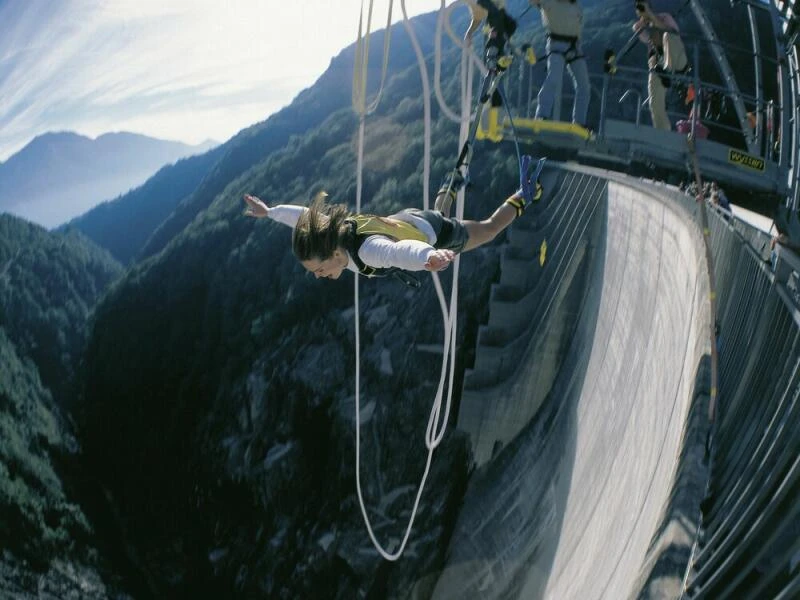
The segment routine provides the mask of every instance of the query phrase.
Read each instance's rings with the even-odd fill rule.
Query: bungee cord
[[[384,88],[388,67],[391,25],[393,0],[389,0],[387,24],[385,29],[383,55],[380,85],[372,102],[368,107],[366,103],[367,89],[366,75],[369,61],[369,40],[371,36],[371,27],[373,0],[370,0],[365,34],[362,36],[363,15],[364,9],[362,1],[355,52],[352,94],[352,104],[356,113],[362,117],[371,114],[377,109]]]
[[[363,497],[360,472],[360,300],[358,275],[354,279],[354,306],[356,365],[355,369],[356,485],[360,509],[370,538],[378,553],[386,560],[395,561],[401,556],[406,546],[417,514],[422,493],[429,474],[434,451],[442,441],[450,414],[455,370],[455,343],[457,335],[458,281],[460,256],[453,261],[453,279],[449,307],[438,274],[434,272],[432,276],[442,314],[444,334],[442,367],[435,397],[425,432],[425,443],[428,451],[426,462],[409,519],[402,540],[395,551],[385,549],[375,535]],[[384,82],[388,63],[388,43],[391,20],[391,2],[389,20],[385,36],[382,78],[378,93],[370,106],[366,105],[367,61],[373,0],[369,1],[366,35],[362,38],[363,3],[359,27],[353,88],[353,108],[359,116],[357,171],[356,212],[360,212],[363,187],[363,162],[366,116],[377,108]],[[415,52],[423,85],[424,136],[423,203],[425,209],[430,207],[429,197],[431,130],[430,84],[425,59],[417,39],[409,23],[404,0],[400,0],[403,22]],[[469,60],[472,50],[465,44],[459,43],[462,49],[461,71],[462,85],[460,127],[460,146],[465,142],[469,129],[471,106],[472,65]],[[455,116],[444,103],[438,80],[441,60],[441,45],[439,41],[444,8],[444,0],[437,24],[437,37],[434,78],[437,98],[444,113]],[[462,219],[464,190],[457,192],[456,217]],[[443,404],[445,380],[447,384],[446,400]]]

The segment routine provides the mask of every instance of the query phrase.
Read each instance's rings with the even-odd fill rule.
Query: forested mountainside
[[[121,265],[106,252],[75,231],[52,233],[39,226],[6,214],[0,216],[0,327],[4,328],[20,355],[32,361],[39,373],[44,386],[51,390],[57,402],[64,403],[74,397],[77,373],[88,333],[87,323],[91,309],[110,283],[122,273]]]
[[[234,183],[156,258],[136,266],[99,306],[86,366],[87,392],[80,423],[93,470],[106,482],[130,526],[132,540],[168,594],[193,594],[204,588],[223,594],[307,597],[334,580],[343,599],[390,576],[369,549],[354,497],[352,279],[319,282],[308,277],[290,253],[288,228],[270,222],[253,222],[241,215],[241,193],[302,201],[323,186],[336,198],[353,198],[355,119],[348,109],[332,115],[316,132],[294,140]],[[422,289],[416,292],[393,280],[363,282],[363,410],[373,414],[362,445],[369,502],[380,501],[380,492],[395,490],[397,500],[384,508],[392,527],[381,527],[385,535],[399,536],[412,487],[425,463],[424,429],[438,378],[439,356],[418,349],[443,343],[438,304],[426,275]],[[365,193],[370,211],[385,212],[420,203],[421,124],[412,115],[421,107],[409,74],[386,91],[390,114],[382,115],[369,137]],[[415,581],[419,572],[434,568],[442,553],[435,548],[450,524],[444,521],[444,507],[455,502],[465,481],[468,461],[463,440],[452,434],[437,454],[427,496],[435,507],[421,513],[409,557],[393,574],[391,586]],[[465,256],[462,279],[460,340],[474,337],[498,263],[499,245]],[[476,171],[469,216],[484,216],[516,185],[515,159],[506,152],[486,148]],[[452,158],[457,140],[449,124],[435,131],[434,163],[441,173]],[[465,342],[460,360],[468,360],[471,343]]]
[[[225,146],[219,146],[203,154],[187,158],[162,168],[142,185],[113,200],[101,204],[70,222],[62,228],[74,227],[100,246],[108,250],[116,260],[125,265],[134,261],[147,241],[160,224],[171,215],[181,201],[192,193],[225,152]]]
[[[4,550],[0,554],[0,595],[23,598],[29,593],[51,594],[55,597],[105,598],[120,582],[97,549],[99,541],[80,501],[83,492],[75,488],[81,455],[68,409],[76,399],[78,373],[87,341],[89,313],[101,294],[123,271],[120,265],[79,233],[54,233],[10,215],[0,215],[0,431],[0,538]]]

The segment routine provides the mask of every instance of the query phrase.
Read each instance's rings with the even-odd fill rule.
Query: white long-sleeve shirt
[[[390,216],[389,218],[405,221],[412,224],[427,237],[428,243],[415,240],[400,240],[396,241],[383,235],[373,235],[366,238],[358,252],[358,257],[364,264],[376,268],[390,268],[395,267],[410,271],[421,271],[428,260],[430,253],[435,250],[433,245],[436,241],[436,234],[428,221],[414,215],[402,212]],[[275,221],[294,228],[301,215],[308,209],[305,207],[293,205],[277,205],[269,209],[268,216]],[[348,269],[354,272],[358,272],[358,268],[348,252]]]

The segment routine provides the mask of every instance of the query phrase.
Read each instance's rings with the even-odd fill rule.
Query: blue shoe
[[[506,201],[517,209],[517,216],[521,215],[527,206],[540,200],[543,195],[543,187],[539,178],[547,158],[539,158],[531,173],[531,165],[533,158],[529,155],[524,155],[521,160],[520,171],[520,187],[511,198]]]

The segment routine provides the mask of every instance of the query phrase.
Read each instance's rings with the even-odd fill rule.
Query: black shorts
[[[469,239],[469,235],[466,228],[463,223],[455,219],[444,216],[441,212],[433,210],[407,209],[402,212],[405,212],[426,220],[432,227],[436,236],[436,241],[433,246],[438,249],[448,249],[458,253],[462,252]]]

